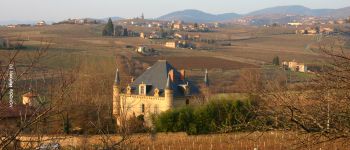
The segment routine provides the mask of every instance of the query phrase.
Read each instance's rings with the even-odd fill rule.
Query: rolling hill
[[[198,10],[191,9],[180,11],[173,12],[162,16],[156,19],[169,21],[176,20],[181,20],[187,22],[219,22],[237,19],[237,18],[251,16],[264,16],[265,18],[269,16],[274,16],[278,15],[284,17],[287,15],[311,16],[325,16],[337,18],[345,18],[350,16],[350,7],[348,7],[337,9],[311,9],[303,6],[297,5],[293,5],[289,6],[280,6],[262,9],[246,14],[229,13],[221,14],[212,14]]]
[[[166,15],[162,16],[156,19],[169,21],[174,20],[181,20],[187,22],[201,22],[199,23],[206,22],[214,22],[218,21],[231,20],[237,18],[239,18],[241,15],[234,13],[230,13],[220,14],[216,15],[212,14],[197,10],[191,9],[187,9],[189,10],[178,11],[170,13]]]
[[[267,8],[252,12],[247,14],[247,16],[263,15],[280,14],[284,15],[288,14],[299,15],[318,16],[327,15],[336,10],[332,9],[311,9],[303,6],[297,5],[293,5],[291,6],[279,6],[275,7]]]

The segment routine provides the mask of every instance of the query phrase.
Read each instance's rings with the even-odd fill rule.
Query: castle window
[[[144,113],[145,111],[145,105],[143,104],[141,104],[141,112]]]
[[[186,99],[186,105],[189,105],[189,99]]]

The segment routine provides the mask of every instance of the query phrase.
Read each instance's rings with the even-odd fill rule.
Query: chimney
[[[185,75],[185,70],[183,69],[181,70],[180,71],[180,75],[181,73],[180,79],[184,81],[186,76]]]
[[[175,70],[171,69],[168,74],[169,74],[169,76],[172,82],[174,82],[174,71]]]

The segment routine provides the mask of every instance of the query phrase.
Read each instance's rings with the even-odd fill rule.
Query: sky
[[[215,14],[225,13],[229,13],[233,12],[242,14],[269,7],[287,5],[302,5],[311,8],[341,8],[350,6],[350,0],[0,0],[0,21],[13,20],[37,20],[58,21],[70,18],[83,18],[87,17],[94,18],[103,18],[115,16],[119,16],[125,18],[132,18],[140,15],[144,12],[145,18],[155,18],[168,13],[175,11],[187,9],[196,9]]]

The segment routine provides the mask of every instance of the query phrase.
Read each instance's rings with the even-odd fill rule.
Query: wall
[[[151,123],[151,115],[154,114],[160,113],[168,110],[172,108],[173,107],[178,107],[185,106],[186,104],[186,100],[184,97],[174,98],[173,105],[171,107],[165,99],[165,97],[146,96],[140,95],[134,95],[120,94],[121,106],[123,107],[122,109],[122,113],[126,114],[126,117],[129,118],[134,116],[144,115],[145,120],[146,124],[150,125]],[[144,104],[144,114],[142,111],[142,104]]]

